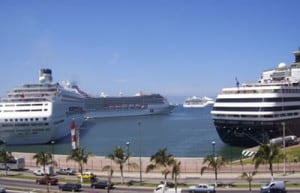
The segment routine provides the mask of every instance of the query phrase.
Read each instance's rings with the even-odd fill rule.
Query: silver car
[[[191,193],[215,193],[216,191],[215,192],[215,188],[216,187],[205,184],[197,184],[199,185],[191,186],[189,187],[188,192]]]

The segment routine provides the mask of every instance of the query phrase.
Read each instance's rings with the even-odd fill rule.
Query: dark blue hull
[[[269,140],[276,137],[283,136],[283,129],[282,122],[266,121],[236,121],[214,120],[214,123],[219,136],[224,143],[235,146],[250,147],[258,145],[269,142]],[[291,120],[285,120],[285,135],[293,135],[300,136],[300,119],[295,119]]]

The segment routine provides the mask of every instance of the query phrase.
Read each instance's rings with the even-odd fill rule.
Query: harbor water
[[[139,116],[133,117],[123,117],[99,119],[86,121],[83,126],[79,129],[80,133],[79,138],[79,146],[96,155],[103,156],[107,155],[113,151],[116,146],[120,146],[132,156],[150,156],[157,152],[160,148],[167,148],[168,152],[172,154],[176,157],[203,157],[214,152],[217,155],[221,155],[229,159],[238,159],[241,154],[242,148],[234,147],[224,144],[219,137],[214,127],[210,112],[212,107],[190,109],[177,106],[170,115]],[[1,147],[13,152],[40,152],[38,151],[52,152],[56,154],[68,154],[71,150],[71,137],[68,136],[52,144],[34,145],[12,145],[8,146],[2,145]],[[214,146],[212,142],[216,142]]]

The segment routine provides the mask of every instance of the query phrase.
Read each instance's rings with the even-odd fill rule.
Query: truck
[[[53,166],[45,166],[45,169],[42,165],[40,168],[40,169],[33,171],[33,174],[37,176],[52,175],[54,175],[54,170]]]
[[[0,162],[0,169],[3,170],[24,170],[25,168],[25,159],[23,158],[14,158],[10,159],[7,163]]]
[[[154,193],[182,193],[182,189],[180,188],[174,189],[176,188],[171,188],[164,184],[160,184],[154,189]]]

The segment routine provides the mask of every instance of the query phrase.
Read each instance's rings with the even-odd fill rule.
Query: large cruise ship
[[[237,146],[252,146],[263,143],[267,143],[271,139],[279,136],[290,135],[300,136],[300,50],[295,52],[295,62],[289,66],[281,62],[277,68],[264,71],[260,79],[257,83],[239,85],[238,81],[236,87],[222,89],[222,91],[218,96],[211,112],[216,129],[220,137],[225,143]]]
[[[40,83],[36,84],[26,84],[19,88],[16,88],[8,92],[0,101],[0,141],[7,144],[38,144],[47,143],[53,140],[57,140],[70,134],[70,127],[72,120],[75,120],[77,126],[79,127],[84,121],[84,103],[82,95],[69,85],[63,86],[57,83],[52,83],[52,72],[49,68],[40,70],[39,79]]]
[[[101,95],[97,97],[87,97],[85,100],[85,107],[87,111],[85,115],[86,119],[115,117],[136,116],[145,115],[166,114],[170,113],[175,106],[170,104],[165,97],[159,94],[144,94],[141,92],[137,94],[132,96],[109,96]]]
[[[213,105],[214,103],[213,99],[210,98],[205,96],[203,97],[191,96],[193,97],[189,97],[184,101],[183,106],[185,108],[201,108],[205,107],[209,105]]]

